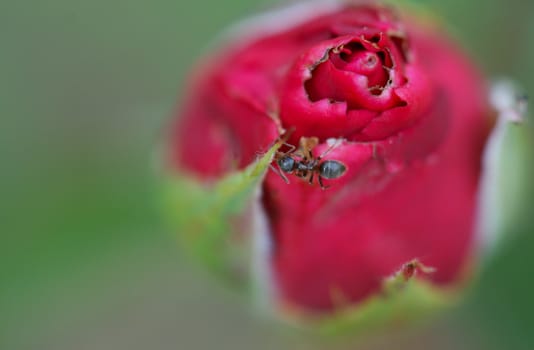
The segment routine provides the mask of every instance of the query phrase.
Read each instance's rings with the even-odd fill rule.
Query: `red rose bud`
[[[281,145],[261,183],[261,208],[268,250],[263,262],[269,272],[263,276],[269,284],[270,297],[278,307],[300,314],[327,315],[343,306],[360,306],[384,294],[385,286],[392,278],[402,282],[418,281],[437,290],[449,289],[465,281],[475,254],[475,230],[477,187],[481,173],[481,156],[490,126],[483,83],[477,71],[463,53],[436,28],[415,20],[399,18],[393,10],[379,5],[357,3],[327,6],[308,3],[274,15],[270,24],[259,18],[252,27],[240,27],[242,34],[208,57],[197,69],[171,135],[170,156],[173,168],[213,184],[231,174],[242,171],[275,144]]]

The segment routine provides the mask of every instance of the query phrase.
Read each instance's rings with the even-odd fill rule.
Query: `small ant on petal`
[[[280,175],[285,182],[290,184],[286,174],[293,174],[298,177],[307,181],[311,185],[316,176],[322,190],[329,188],[323,184],[323,179],[335,179],[340,177],[346,172],[346,166],[341,162],[334,160],[330,160],[322,161],[325,155],[329,153],[336,145],[336,143],[332,144],[325,152],[318,157],[313,156],[312,151],[318,144],[318,137],[301,137],[299,143],[299,148],[287,143],[283,142],[290,149],[286,152],[277,152],[275,158],[278,169],[271,165],[271,168]],[[286,133],[285,138],[289,137]]]

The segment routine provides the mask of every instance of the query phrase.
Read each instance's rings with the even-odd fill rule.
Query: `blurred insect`
[[[278,169],[271,165],[272,169],[281,176],[284,181],[289,184],[286,174],[293,174],[298,177],[307,181],[311,185],[316,177],[320,186],[323,190],[329,187],[323,185],[323,179],[335,179],[340,177],[346,172],[346,166],[341,162],[334,160],[321,161],[336,145],[336,143],[332,144],[325,152],[318,157],[313,156],[312,151],[318,144],[318,137],[301,137],[298,150],[293,144],[282,143],[290,149],[286,152],[277,152],[275,159]]]
[[[392,275],[384,280],[383,288],[380,292],[384,297],[388,297],[392,293],[396,293],[400,290],[404,289],[407,286],[407,282],[419,274],[426,275],[432,274],[436,272],[436,268],[430,266],[424,265],[419,259],[415,258],[405,263]]]
[[[407,281],[413,277],[417,272],[421,272],[425,274],[430,274],[435,272],[436,270],[435,268],[422,264],[418,259],[414,259],[402,265],[400,272],[402,275],[405,281]]]

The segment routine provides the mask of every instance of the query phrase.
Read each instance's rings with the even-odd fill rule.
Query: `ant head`
[[[284,156],[278,160],[278,164],[281,170],[284,172],[288,173],[294,170],[294,169],[296,162],[291,156],[285,155],[287,156]]]
[[[320,176],[326,179],[333,179],[338,178],[343,175],[346,170],[346,166],[342,163],[334,160],[328,160],[323,162],[322,162],[319,167],[319,172]]]

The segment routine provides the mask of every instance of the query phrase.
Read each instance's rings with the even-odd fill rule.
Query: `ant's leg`
[[[280,169],[277,169],[271,164],[268,166],[283,179],[286,184],[289,184],[289,180],[287,178]]]
[[[277,161],[285,156],[286,156],[291,152],[281,152],[277,151],[275,156],[273,160],[273,162],[277,162]]]
[[[310,178],[309,179],[309,184],[312,185],[313,184],[314,174],[312,171]]]
[[[281,145],[284,145],[289,147],[291,149],[285,154],[293,152],[296,148],[294,145],[289,144],[286,142],[294,130],[294,127],[292,127],[292,128],[284,133],[284,135],[279,135],[279,136],[275,142],[274,141],[273,145],[277,143],[281,143]]]
[[[320,186],[322,190],[324,190],[328,188],[330,187],[328,186],[324,186],[324,185],[322,181],[322,177],[320,176],[318,176],[318,181]]]
[[[281,141],[281,144],[289,147],[290,149],[290,150],[286,152],[286,154],[291,153],[296,149],[296,146],[293,145],[286,142],[295,129],[295,127],[291,127],[289,130],[285,131],[284,135],[279,136],[278,140]]]
[[[287,152],[284,153],[287,154],[292,153],[296,148],[297,147],[291,144],[289,144],[285,142],[283,142],[282,145],[284,145],[290,148],[289,149]]]

